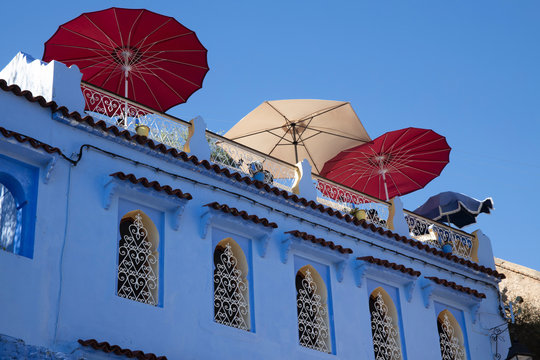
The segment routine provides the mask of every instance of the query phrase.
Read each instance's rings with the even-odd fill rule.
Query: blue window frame
[[[401,307],[399,293],[399,288],[368,278],[367,281],[367,287],[368,295],[371,297],[377,288],[382,288],[386,294],[384,294],[389,296],[397,313],[398,314],[388,314],[398,319],[392,319],[397,320],[398,324],[399,334],[398,333],[399,339],[401,358],[403,359],[407,359],[406,353],[406,349],[404,335],[403,324],[401,311]]]
[[[453,337],[452,339],[446,339],[449,342],[464,347],[467,359],[471,358],[470,356],[467,332],[465,324],[465,320],[463,311],[454,307],[435,301],[434,302],[434,306],[437,318],[440,338],[445,333],[445,329],[449,326],[453,328],[450,332]],[[459,351],[459,349],[452,349],[452,347],[447,347],[446,351],[455,353]],[[440,324],[443,320],[448,320],[448,325]],[[452,316],[443,317],[446,312],[449,312]],[[441,351],[444,351],[443,347],[441,344]],[[444,339],[440,339],[443,343]],[[460,328],[456,328],[457,325]]]
[[[39,171],[37,168],[14,159],[0,155],[0,249],[33,259],[34,247],[34,235]]]

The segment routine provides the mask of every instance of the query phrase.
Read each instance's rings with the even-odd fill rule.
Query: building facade
[[[397,206],[381,203],[389,209],[384,221],[355,218],[328,206],[324,201],[301,196],[256,180],[215,160],[224,147],[211,148],[213,158],[196,157],[155,138],[156,134],[147,137],[83,113],[77,97],[84,98],[77,83],[74,87],[64,73],[56,73],[52,87],[62,87],[64,95],[54,98],[35,89],[21,88],[14,82],[0,80],[0,193],[2,197],[0,269],[0,358],[44,359],[158,359],[491,359],[498,354],[504,358],[510,343],[505,331],[496,344],[491,337],[492,329],[505,322],[500,312],[498,284],[502,276],[496,271],[489,239],[480,232],[453,242],[454,253],[444,253],[427,231],[419,236],[412,227],[404,233],[398,227],[408,215]],[[467,246],[469,256],[460,256],[458,246]],[[31,76],[40,77],[23,66],[17,70]]]

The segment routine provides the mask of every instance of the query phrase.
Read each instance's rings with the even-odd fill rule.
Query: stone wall
[[[508,294],[509,300],[514,300],[516,296],[521,296],[525,302],[540,312],[540,272],[530,268],[501,259],[495,257],[495,262],[497,271],[506,274],[506,279],[502,280],[499,285],[501,291],[506,287],[508,290]]]

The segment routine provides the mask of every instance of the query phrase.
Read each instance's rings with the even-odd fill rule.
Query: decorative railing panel
[[[350,213],[356,211],[363,211],[366,220],[373,223],[378,226],[386,228],[389,214],[389,205],[381,200],[375,198],[347,188],[323,178],[315,176],[317,182],[318,198],[318,202],[345,213]]]
[[[209,142],[211,150],[211,161],[212,161],[233,171],[240,172],[247,176],[253,176],[253,167],[262,167],[262,170],[270,174],[272,179],[268,182],[275,186],[290,192],[294,183],[296,168],[292,165],[251,149],[235,142],[207,131],[207,138]]]
[[[317,286],[311,274],[311,270],[306,270],[305,275],[301,281],[300,285],[297,289],[297,303],[298,321],[299,339],[300,345],[316,350],[327,353],[331,352],[329,344],[330,333],[328,321],[328,313],[327,304],[323,303],[322,298],[317,292]]]
[[[439,327],[440,347],[441,351],[442,360],[467,360],[465,350],[461,344],[456,334],[456,330],[453,326],[448,318],[447,314],[444,314],[442,323],[438,323]]]
[[[456,230],[431,220],[424,218],[406,210],[405,217],[410,231],[413,237],[418,237],[421,241],[423,237],[427,238],[426,242],[431,246],[441,249],[446,244],[452,245],[452,253],[467,259],[471,259],[471,254],[473,245],[472,240],[472,236]]]
[[[189,124],[183,121],[152,110],[141,105],[136,104],[104,90],[99,89],[83,82],[81,86],[86,103],[86,111],[93,117],[119,127],[135,132],[137,126],[142,125],[148,126],[149,130],[149,138],[166,145],[172,147],[182,150],[187,139]]]
[[[86,83],[81,84],[87,108],[87,112],[97,119],[105,121],[112,125],[119,126],[134,132],[138,125],[145,125],[149,127],[149,138],[169,146],[182,150],[186,141],[190,124],[182,120],[156,111]],[[207,130],[207,137],[211,150],[211,161],[221,166],[248,176],[253,176],[253,168],[261,168],[264,173],[264,181],[279,188],[291,192],[295,181],[296,166],[249,148]],[[324,205],[345,213],[362,211],[366,220],[387,229],[390,204],[318,176],[313,177],[318,192],[317,201]],[[408,212],[406,217],[412,237],[421,236],[423,240],[432,246],[440,248],[447,243],[452,244],[454,254],[471,259],[472,236]],[[435,236],[430,236],[430,227]]]
[[[384,301],[381,292],[378,292],[374,300],[370,299],[371,321],[374,351],[376,360],[401,360],[402,358],[401,347],[399,343],[399,334],[398,325],[390,315],[388,306]]]
[[[140,213],[137,213],[135,217],[134,222],[129,225],[127,234],[122,234],[119,244],[118,285],[117,294],[121,297],[152,305],[157,305],[158,300],[156,292],[158,285],[158,275],[153,271],[158,259],[154,253],[153,244],[147,239],[148,233],[143,223]]]
[[[248,331],[250,328],[248,321],[249,317],[249,302],[248,281],[238,266],[238,261],[233,252],[230,244],[227,243],[223,252],[219,255],[219,259],[215,265],[214,276],[214,320],[218,323]]]

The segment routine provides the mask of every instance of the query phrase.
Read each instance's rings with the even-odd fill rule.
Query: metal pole
[[[383,168],[382,173],[383,179],[385,191],[386,197],[386,201],[389,201],[389,198],[388,191],[386,182],[385,171]]]
[[[295,125],[296,125],[294,122],[292,123],[291,124],[293,136],[293,142],[295,153],[295,158],[297,164],[299,160],[298,159],[297,145],[296,134],[296,129]]]

